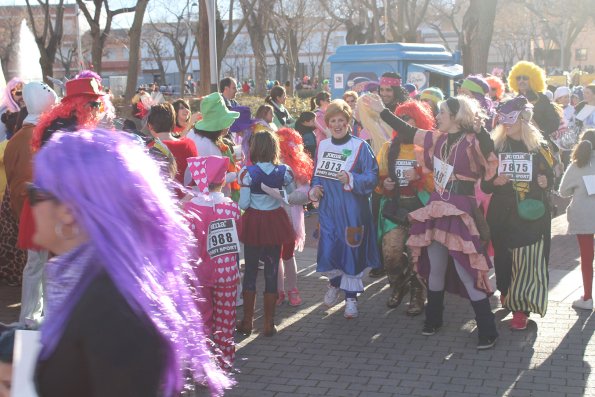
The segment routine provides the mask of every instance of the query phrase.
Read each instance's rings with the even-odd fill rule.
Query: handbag
[[[517,204],[517,212],[519,216],[523,220],[530,221],[534,221],[539,219],[544,216],[546,210],[544,203],[540,200],[527,198],[523,200],[519,200],[518,194],[513,185],[513,189],[515,192],[515,196]],[[516,181],[516,168],[513,157],[513,173]]]

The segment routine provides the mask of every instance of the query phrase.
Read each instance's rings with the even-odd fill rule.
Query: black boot
[[[477,349],[480,350],[490,349],[494,346],[498,337],[498,333],[496,328],[495,317],[491,309],[490,303],[488,297],[479,301],[471,301],[476,316],[476,320],[478,331],[478,342]]]
[[[427,295],[427,302],[425,312],[426,316],[422,333],[422,335],[429,336],[434,335],[440,328],[443,324],[444,295],[444,291],[432,291],[428,290]]]

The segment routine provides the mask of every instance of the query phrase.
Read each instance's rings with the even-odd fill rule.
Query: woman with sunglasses
[[[208,382],[213,394],[219,395],[231,383],[215,367],[205,342],[202,323],[186,281],[193,273],[188,264],[189,250],[192,234],[172,196],[159,174],[159,166],[130,135],[117,131],[83,130],[71,132],[56,132],[35,156],[33,183],[27,188],[36,226],[34,242],[56,255],[46,264],[47,304],[41,335],[41,348],[36,371],[36,383],[39,396],[177,396],[190,374],[195,381]]]
[[[55,106],[41,116],[35,129],[32,141],[32,145],[34,149],[41,147],[51,136],[56,131],[74,131],[80,128],[92,128],[98,125],[101,119],[104,109],[112,107],[108,97],[102,89],[101,84],[95,77],[84,77],[66,81],[65,86],[66,94],[59,104]]]
[[[407,243],[420,276],[428,282],[428,301],[426,307],[426,316],[422,335],[432,336],[443,326],[443,303],[445,290],[469,299],[475,312],[479,338],[477,350],[490,349],[495,345],[498,334],[488,296],[493,293],[488,278],[488,272],[492,266],[485,249],[487,236],[483,233],[485,222],[478,210],[474,195],[476,182],[482,178],[491,179],[497,169],[497,160],[493,151],[493,143],[482,124],[481,108],[478,102],[465,96],[452,97],[440,104],[437,119],[438,133],[411,126],[385,108],[380,98],[371,94],[364,99],[372,109],[380,113],[380,117],[396,131],[403,144],[415,144],[423,148],[423,165],[434,171],[434,183],[436,191],[432,193],[426,206],[409,213],[410,229]]]
[[[384,266],[391,289],[387,304],[390,308],[397,308],[410,290],[409,308],[405,312],[412,317],[422,313],[426,297],[426,287],[414,271],[411,255],[407,255],[405,244],[408,236],[409,226],[406,219],[397,219],[390,210],[393,203],[406,210],[405,214],[420,208],[424,205],[433,189],[432,176],[430,172],[424,173],[422,167],[421,148],[409,143],[402,143],[396,130],[392,140],[386,142],[381,148],[378,154],[379,172],[379,183],[375,191],[381,195],[378,223],[378,232]],[[435,123],[430,106],[423,102],[412,100],[399,105],[395,111],[396,115],[413,127],[432,131]]]

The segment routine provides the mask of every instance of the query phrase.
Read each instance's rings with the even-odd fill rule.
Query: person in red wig
[[[381,148],[377,157],[379,164],[379,182],[376,192],[381,195],[378,225],[378,234],[385,270],[392,290],[386,305],[391,308],[398,307],[409,291],[411,292],[409,306],[406,313],[411,316],[419,315],[423,312],[426,296],[426,287],[416,273],[405,249],[405,243],[409,235],[407,213],[422,207],[427,201],[430,192],[434,191],[432,175],[430,171],[423,172],[423,164],[422,151],[413,144],[405,144],[400,141],[397,131],[394,131],[392,140],[386,142]],[[419,101],[408,101],[398,106],[394,113],[414,127],[429,130],[434,129],[435,123],[431,108],[427,103]]]

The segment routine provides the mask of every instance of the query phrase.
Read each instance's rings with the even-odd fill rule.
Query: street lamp
[[[209,31],[209,43],[210,65],[211,87],[211,92],[218,92],[218,79],[217,56],[216,29],[216,0],[205,0],[208,15]]]

